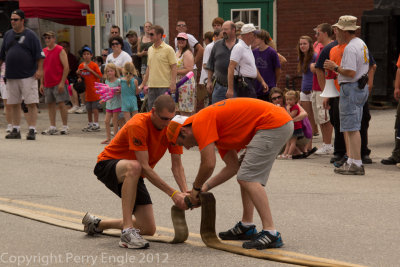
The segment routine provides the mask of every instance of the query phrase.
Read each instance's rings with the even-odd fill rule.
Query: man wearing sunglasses
[[[6,64],[6,73],[7,83],[6,87],[8,94],[7,104],[11,106],[12,120],[13,128],[12,132],[6,135],[6,139],[21,139],[20,128],[21,109],[20,105],[23,99],[28,108],[28,112],[26,118],[29,127],[29,131],[27,135],[27,140],[36,140],[37,103],[39,102],[38,89],[38,84],[37,80],[40,79],[43,73],[43,62],[44,54],[41,47],[40,41],[34,32],[24,27],[25,19],[25,15],[22,10],[18,9],[11,13],[11,22],[12,28],[5,33],[0,54],[0,66],[4,61]]]
[[[120,37],[122,38],[120,34],[120,27],[116,25],[112,25],[110,31],[110,37],[108,38],[116,37]],[[132,56],[132,52],[128,41],[124,40],[123,41],[123,47],[122,49],[131,56]],[[110,54],[113,52],[113,48],[111,45],[110,48],[108,50],[108,54]]]
[[[174,49],[163,41],[164,29],[158,25],[153,25],[149,31],[150,39],[153,44],[148,51],[147,69],[142,83],[138,88],[142,90],[144,86],[148,84],[148,110],[151,110],[154,102],[157,97],[164,94],[169,90],[173,94],[176,89],[177,61]]]
[[[162,95],[155,100],[154,105],[150,112],[137,114],[128,121],[99,156],[94,172],[98,179],[104,183],[107,187],[121,198],[123,218],[118,220],[102,220],[87,213],[82,221],[86,234],[93,235],[107,229],[122,229],[120,246],[128,248],[145,248],[149,246],[149,242],[142,238],[139,233],[146,235],[154,235],[156,228],[151,199],[144,183],[144,178],[148,179],[151,183],[169,196],[178,208],[187,209],[184,200],[187,190],[186,180],[181,160],[182,147],[173,145],[169,143],[166,135],[167,127],[175,114],[175,103],[169,95]],[[180,190],[176,190],[165,182],[153,169],[157,163],[163,156],[167,149],[171,152],[172,172]]]

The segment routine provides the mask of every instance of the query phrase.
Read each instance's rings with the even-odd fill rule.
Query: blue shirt
[[[22,79],[32,77],[36,72],[38,67],[37,63],[39,59],[44,58],[40,41],[36,35],[32,30],[26,28],[22,33],[17,33],[12,29],[5,33],[0,53],[0,60],[5,61],[6,65],[6,79]]]
[[[114,95],[113,98],[112,98],[106,102],[106,109],[108,110],[112,110],[116,109],[121,108],[122,103],[121,98],[121,94],[117,95]],[[118,79],[113,82],[110,82],[107,80],[104,82],[111,87],[114,87],[121,86],[121,82],[120,79]]]

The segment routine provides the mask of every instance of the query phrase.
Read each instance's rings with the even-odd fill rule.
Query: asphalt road
[[[369,135],[370,146],[374,163],[366,167],[366,176],[343,176],[334,174],[333,167],[329,162],[330,156],[314,156],[304,160],[283,160],[275,162],[266,189],[269,196],[275,223],[285,242],[284,251],[368,266],[400,266],[400,169],[394,166],[384,166],[379,163],[381,158],[389,156],[394,144],[393,133],[395,110],[372,111]],[[69,115],[71,132],[68,136],[43,136],[39,134],[36,141],[4,139],[5,118],[0,114],[0,204],[11,205],[5,199],[21,200],[25,202],[17,207],[33,211],[40,210],[49,214],[59,213],[60,208],[65,209],[62,216],[69,217],[79,223],[81,213],[88,211],[104,216],[117,218],[121,216],[120,200],[101,184],[92,173],[96,158],[104,146],[99,143],[105,139],[104,129],[98,133],[84,133],[80,130],[86,125],[86,115]],[[249,265],[268,266],[287,266],[284,264],[241,256],[205,247],[199,237],[200,209],[185,212],[191,236],[188,243],[175,245],[152,242],[148,250],[129,250],[118,247],[118,238],[108,236],[88,237],[84,233],[46,224],[6,213],[0,212],[0,266],[42,266],[128,266],[134,264],[177,266],[245,266]],[[239,188],[234,178],[212,191],[217,199],[217,212],[216,227],[219,232],[230,228],[241,218],[241,202]],[[153,199],[156,221],[160,234],[168,234],[172,227],[170,216],[171,199],[148,182],[148,188]],[[195,149],[184,151],[183,160],[189,188],[195,177],[199,163],[199,152]],[[171,185],[176,186],[170,168],[170,158],[167,154],[154,169]],[[43,108],[39,115],[38,130],[43,131],[48,125],[47,111]],[[321,145],[321,137],[313,139],[316,145]],[[218,159],[216,170],[222,167],[222,161]],[[27,127],[23,123],[22,132],[24,137]],[[260,227],[260,220],[255,216],[255,223]]]

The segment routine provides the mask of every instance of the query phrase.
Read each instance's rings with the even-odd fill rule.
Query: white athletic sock
[[[347,164],[350,165],[353,163],[353,159],[349,157],[347,160]]]
[[[356,166],[360,167],[364,164],[362,164],[362,160],[361,159],[359,160],[354,160],[353,158],[353,162]]]
[[[272,235],[277,236],[278,232],[277,234],[277,230],[269,230],[263,229],[263,231],[267,231],[268,232]]]
[[[36,129],[35,126],[29,126],[29,129],[31,129],[35,130]]]
[[[255,224],[253,222],[249,222],[251,223],[241,221],[242,225],[247,227],[252,226]]]
[[[56,129],[56,126],[50,126],[50,128],[51,130]]]
[[[99,124],[95,122],[95,123],[92,124],[93,126],[98,127],[99,125]]]

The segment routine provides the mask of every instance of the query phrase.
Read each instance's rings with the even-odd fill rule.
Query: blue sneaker
[[[281,234],[278,232],[276,236],[268,232],[263,230],[256,237],[250,241],[244,242],[242,245],[243,248],[250,249],[255,249],[260,250],[270,248],[278,248],[283,246],[284,244],[281,237]]]
[[[223,240],[250,240],[257,235],[256,225],[249,226],[245,226],[241,223],[243,222],[238,222],[234,227],[229,230],[225,232],[221,232],[219,233],[219,237]]]

